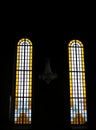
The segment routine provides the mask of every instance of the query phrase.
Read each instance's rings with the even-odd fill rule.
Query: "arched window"
[[[84,55],[84,48],[82,42],[78,40],[74,40],[70,41],[70,42],[68,46],[69,60],[69,75],[70,91],[70,118],[71,124],[75,124],[74,125],[78,124],[82,125],[80,124],[85,124],[87,121],[87,112],[86,95],[86,89],[85,76],[85,72]]]
[[[32,43],[29,39],[25,38],[24,38],[20,40],[19,41],[17,45],[17,51],[16,68],[16,78],[15,82],[16,80],[15,87],[15,102],[14,119],[14,124],[31,124],[32,122]]]

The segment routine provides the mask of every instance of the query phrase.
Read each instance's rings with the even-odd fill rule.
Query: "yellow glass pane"
[[[84,56],[84,50],[82,42],[78,40],[74,40],[70,41],[70,42],[68,46],[69,60],[69,77],[70,93],[70,108],[73,108],[69,110],[71,110],[71,124],[84,124],[85,122],[86,116],[87,118],[86,112],[87,108],[86,105],[87,107],[86,102],[86,91],[85,76],[85,71]],[[82,98],[80,97],[82,100],[80,100],[78,95],[77,93],[81,94],[83,96]],[[76,88],[77,84],[79,85],[81,89],[79,89],[79,92]],[[77,56],[75,55],[80,53],[79,52],[75,53],[75,51],[81,51],[80,54],[82,55],[77,55]],[[83,107],[82,105],[82,108],[77,107],[77,106],[81,106],[82,103],[85,106]],[[75,67],[80,67],[77,65],[80,63],[81,68],[78,68],[78,69]],[[77,73],[79,78],[77,79],[77,76],[76,78],[76,73]],[[79,69],[82,71],[78,73],[78,72]],[[76,56],[78,58],[78,62],[76,58]],[[82,113],[78,113],[81,111],[82,111]],[[77,82],[77,81],[78,79],[78,83]],[[73,99],[74,96],[74,101]],[[83,90],[82,88],[83,86]],[[84,115],[84,119],[83,117]],[[74,49],[71,49],[72,48]],[[75,49],[76,48],[78,49]],[[78,98],[75,98],[76,97]]]
[[[29,110],[32,110],[32,48],[33,50],[32,46],[32,42],[29,39],[25,38],[21,38],[23,39],[19,40],[17,48],[16,66],[16,78],[15,93],[15,107],[14,122],[16,124],[30,124],[33,122],[29,121],[31,117],[30,117],[31,115]],[[23,49],[24,49],[24,45],[29,46],[28,48],[30,48],[30,51],[27,51],[31,53],[28,55],[29,57],[26,59],[25,60],[29,63],[27,64],[26,65],[24,61],[23,63],[24,60],[21,59],[25,57],[24,56],[24,52]],[[20,68],[21,70],[21,66],[27,66],[29,71],[28,73],[23,73],[23,68],[21,73],[21,71]],[[28,93],[23,93],[23,91],[25,92],[23,88],[24,84],[26,84],[27,82],[28,86],[28,87],[26,91]],[[25,74],[26,78],[28,75],[29,79],[28,81],[24,80],[26,79],[22,77],[24,77],[23,74]],[[27,108],[26,111],[26,113],[22,113],[22,107],[25,112],[25,108]],[[27,106],[26,102],[28,102],[29,108],[24,106],[24,104]],[[25,51],[25,56],[28,56],[26,54],[27,52]],[[23,45],[23,48],[22,50],[21,45]],[[21,56],[21,52],[23,56],[20,58]],[[29,98],[30,96],[31,98],[31,99]],[[22,62],[20,61],[21,60],[22,60]],[[26,96],[27,94],[27,98]]]

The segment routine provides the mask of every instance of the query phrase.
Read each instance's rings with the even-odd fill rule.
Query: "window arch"
[[[78,40],[74,40],[70,41],[68,45],[69,61],[69,76],[70,92],[70,118],[71,124],[75,124],[74,125],[78,124],[82,125],[80,124],[85,124],[87,121],[87,112],[86,95],[86,91],[85,76],[85,72],[84,55],[84,48],[82,42]]]
[[[15,93],[15,99],[14,116],[14,124],[31,124],[32,122],[32,49],[33,51],[32,43],[29,39],[25,38],[20,39],[17,45],[17,51],[16,68],[16,72]]]

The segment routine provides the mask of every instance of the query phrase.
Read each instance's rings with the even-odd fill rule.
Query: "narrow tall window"
[[[17,51],[16,68],[16,75],[15,92],[15,102],[14,119],[14,123],[17,124],[31,124],[32,122],[32,43],[29,39],[23,38],[25,39],[22,39],[18,42],[17,47]]]
[[[70,91],[70,116],[71,124],[85,124],[86,121],[87,123],[87,112],[86,95],[86,91],[85,76],[85,72],[84,55],[84,48],[82,42],[78,40],[74,40],[70,41],[70,42],[68,46],[69,60],[69,75]]]

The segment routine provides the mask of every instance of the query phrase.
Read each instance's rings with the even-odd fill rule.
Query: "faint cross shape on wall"
[[[44,73],[39,75],[39,79],[42,79],[43,80],[48,84],[53,80],[57,78],[57,74],[52,72],[50,64],[50,60],[48,58],[45,66],[45,70]]]

